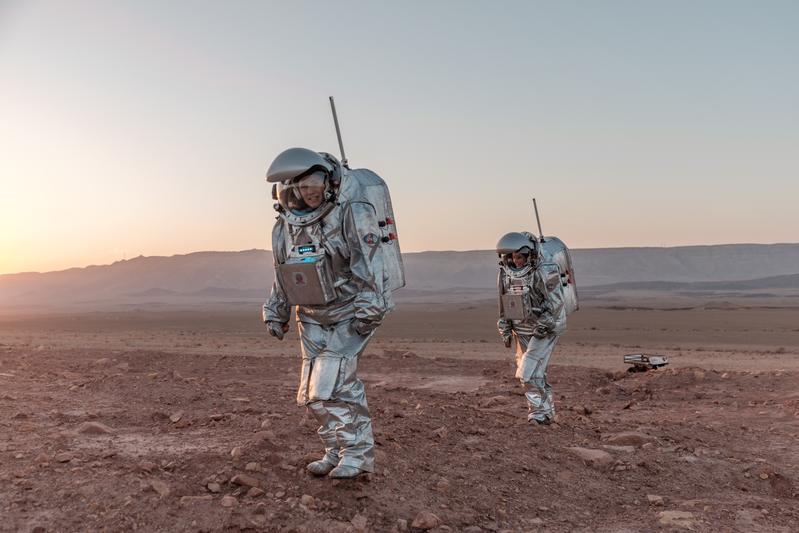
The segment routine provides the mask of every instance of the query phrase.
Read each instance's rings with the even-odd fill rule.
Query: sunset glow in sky
[[[799,3],[792,1],[560,2],[300,2],[0,1],[0,273],[51,270],[111,262],[140,255],[169,255],[194,251],[268,248],[274,213],[264,174],[274,155],[296,145],[339,154],[326,97],[335,95],[350,164],[379,172],[391,187],[403,251],[489,249],[504,232],[534,228],[530,198],[537,196],[545,230],[575,248],[799,241],[799,68]]]

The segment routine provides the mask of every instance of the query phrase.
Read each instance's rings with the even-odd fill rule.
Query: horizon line
[[[169,258],[182,257],[198,254],[215,254],[255,252],[272,252],[271,250],[258,248],[240,250],[203,250],[167,255],[152,255],[146,256],[142,254],[128,259],[122,259],[103,264],[89,264],[82,266],[73,266],[57,270],[41,271],[24,271],[0,273],[0,277],[35,274],[46,274],[64,272],[75,270],[112,266],[116,264],[141,259]],[[570,251],[587,250],[610,250],[633,249],[665,249],[740,246],[782,246],[799,245],[799,242],[751,243],[743,242],[739,243],[701,244],[662,246],[649,245],[645,246],[623,246],[601,247],[569,248]],[[409,252],[402,252],[402,255],[410,255],[430,253],[462,253],[485,252],[495,252],[489,249],[450,250],[429,250]]]

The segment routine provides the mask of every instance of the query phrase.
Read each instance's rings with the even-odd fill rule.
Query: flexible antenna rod
[[[341,163],[345,168],[349,168],[347,159],[345,154],[340,128],[333,96],[330,96],[329,98],[337,136],[339,146],[341,155]]]
[[[538,209],[537,208],[536,200],[537,199],[533,198],[534,209],[540,237],[540,242],[545,242],[544,234],[543,233],[541,226]]]

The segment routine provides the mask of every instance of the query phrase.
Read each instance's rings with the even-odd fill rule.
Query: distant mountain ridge
[[[21,307],[122,304],[142,302],[226,301],[261,300],[266,297],[273,278],[272,253],[263,249],[234,252],[198,252],[168,257],[140,257],[111,264],[43,273],[0,274],[0,308]],[[662,248],[613,248],[572,250],[578,287],[606,286],[616,284],[650,284],[660,282],[683,284],[737,282],[757,283],[764,278],[788,276],[782,283],[792,284],[796,280],[790,275],[799,274],[799,244],[732,244]],[[408,290],[433,291],[475,289],[492,289],[496,283],[496,254],[492,251],[434,251],[404,254]]]
[[[696,282],[677,282],[665,281],[617,283],[604,285],[586,287],[585,292],[603,292],[619,290],[647,290],[670,291],[740,291],[786,289],[799,289],[799,274],[775,276],[770,277],[736,281]]]

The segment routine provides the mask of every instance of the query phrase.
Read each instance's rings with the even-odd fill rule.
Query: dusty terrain
[[[799,516],[799,315],[797,308],[728,306],[636,310],[619,306],[589,307],[574,315],[549,372],[557,396],[558,422],[551,427],[530,427],[508,352],[496,340],[492,302],[456,304],[408,304],[392,316],[360,362],[376,430],[378,471],[364,480],[336,482],[308,477],[302,467],[320,452],[313,425],[294,403],[298,347],[293,334],[281,344],[267,337],[254,311],[98,313],[0,317],[0,531],[211,531],[249,529],[271,531],[390,531],[432,526],[434,531],[643,531],[660,530],[795,531]],[[642,374],[625,374],[620,356],[637,350],[664,353],[673,360],[669,368]]]

